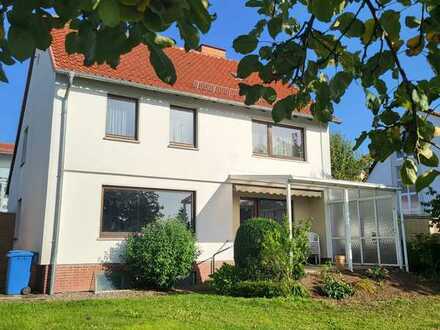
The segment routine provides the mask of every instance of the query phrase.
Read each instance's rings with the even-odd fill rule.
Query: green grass
[[[0,302],[0,329],[152,329],[320,329],[440,329],[440,297],[426,297],[409,300],[403,299],[363,304],[336,304],[328,301],[281,299],[247,299],[198,294],[175,294],[177,295],[154,296],[120,299],[95,299],[71,301],[53,300],[55,301]]]

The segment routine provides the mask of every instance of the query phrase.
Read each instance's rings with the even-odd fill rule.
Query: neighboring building
[[[11,165],[12,157],[14,150],[14,145],[7,143],[0,143],[0,212],[7,212],[7,202],[6,189]]]
[[[429,230],[428,226],[426,225],[429,220],[428,216],[424,211],[423,202],[428,202],[431,197],[427,193],[428,189],[425,189],[417,194],[414,186],[406,186],[402,184],[400,176],[400,168],[404,160],[404,155],[401,153],[393,153],[385,162],[376,164],[370,169],[370,173],[367,181],[373,183],[378,183],[390,186],[401,187],[401,200],[403,213],[406,219],[408,220],[413,232],[412,234]],[[440,127],[440,113],[434,113],[428,118],[435,126]],[[440,177],[437,177],[431,186],[435,191],[440,192]],[[433,153],[434,151],[440,160],[440,152],[437,148],[433,148]],[[440,137],[436,137],[433,141],[440,146]],[[421,174],[429,168],[423,166],[419,170]],[[431,232],[436,232],[435,228],[431,228]],[[418,221],[420,225],[416,225]]]
[[[84,67],[81,56],[68,56],[64,49],[65,29],[53,32],[53,45],[48,52],[37,52],[31,63],[9,192],[9,210],[16,213],[16,248],[38,251],[37,280],[43,291],[47,291],[49,274],[56,263],[53,292],[93,290],[100,272],[109,268],[115,270],[120,267],[123,239],[157,217],[180,217],[185,219],[196,235],[201,254],[196,269],[199,279],[204,280],[212,270],[211,266],[233,261],[233,248],[217,254],[222,249],[232,246],[237,229],[242,221],[257,215],[279,219],[287,215],[289,220],[312,219],[312,230],[320,236],[321,256],[327,258],[346,253],[349,267],[353,264],[382,264],[402,266],[403,262],[397,225],[394,190],[380,185],[331,180],[330,173],[329,127],[314,120],[308,109],[297,112],[290,119],[278,124],[272,122],[270,105],[261,101],[253,107],[245,106],[238,92],[239,79],[235,77],[237,62],[226,59],[224,51],[204,46],[198,51],[186,52],[178,47],[165,50],[176,66],[178,81],[171,87],[158,79],[150,66],[146,46],[139,46],[122,57],[120,65],[114,70],[105,65]],[[273,84],[279,96],[283,97],[294,91],[280,84]],[[253,77],[245,82],[258,83],[258,79]],[[381,212],[371,215],[375,207]]]

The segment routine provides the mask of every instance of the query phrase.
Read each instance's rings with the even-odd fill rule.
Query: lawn
[[[96,299],[69,301],[56,300],[52,301],[0,302],[0,329],[153,329],[294,329],[431,329],[440,328],[440,296],[434,296],[409,299],[400,299],[362,304],[337,303],[308,299],[304,300],[282,299],[254,299],[223,297],[205,294],[177,294],[173,295],[155,296],[118,299]]]

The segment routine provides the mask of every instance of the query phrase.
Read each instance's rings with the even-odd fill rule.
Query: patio
[[[385,266],[391,266],[408,269],[404,225],[399,203],[399,188],[367,183],[327,179],[313,179],[284,175],[274,176],[252,175],[231,175],[227,180],[234,185],[234,206],[239,205],[240,209],[240,222],[243,221],[243,201],[255,200],[255,205],[251,205],[252,215],[278,218],[285,211],[288,220],[290,235],[296,220],[307,216],[313,218],[311,230],[319,235],[321,244],[320,251],[321,258],[328,258],[334,261],[336,256],[345,255],[347,268],[352,271],[356,267],[378,264]],[[269,210],[259,201],[265,198],[284,202],[277,211]]]

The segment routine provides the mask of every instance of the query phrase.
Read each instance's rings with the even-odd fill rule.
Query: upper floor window
[[[188,225],[188,227],[194,229],[194,192],[188,191],[178,191],[151,189],[128,188],[116,187],[104,187],[103,192],[103,205],[101,231],[101,236],[114,237],[121,237],[129,233],[138,232],[147,224],[160,219],[179,219]]]
[[[170,143],[174,145],[179,145],[192,147],[196,147],[196,111],[193,109],[172,106],[170,110]]]
[[[414,185],[410,186],[404,185],[401,180],[400,171],[401,166],[396,166],[396,172],[397,184],[401,189],[401,193],[402,201],[401,199],[402,209],[405,214],[413,214],[421,212],[421,205],[419,199],[419,197]]]
[[[23,133],[23,137],[21,155],[21,166],[23,166],[24,165],[26,161],[27,151],[28,138],[29,132],[29,127],[26,127]]]
[[[137,125],[138,111],[137,100],[118,96],[108,96],[106,125],[106,136],[109,137],[136,140],[137,138]]]
[[[290,126],[275,125],[273,124],[254,121],[253,124],[253,154],[262,155],[283,158],[305,160],[304,129]]]

